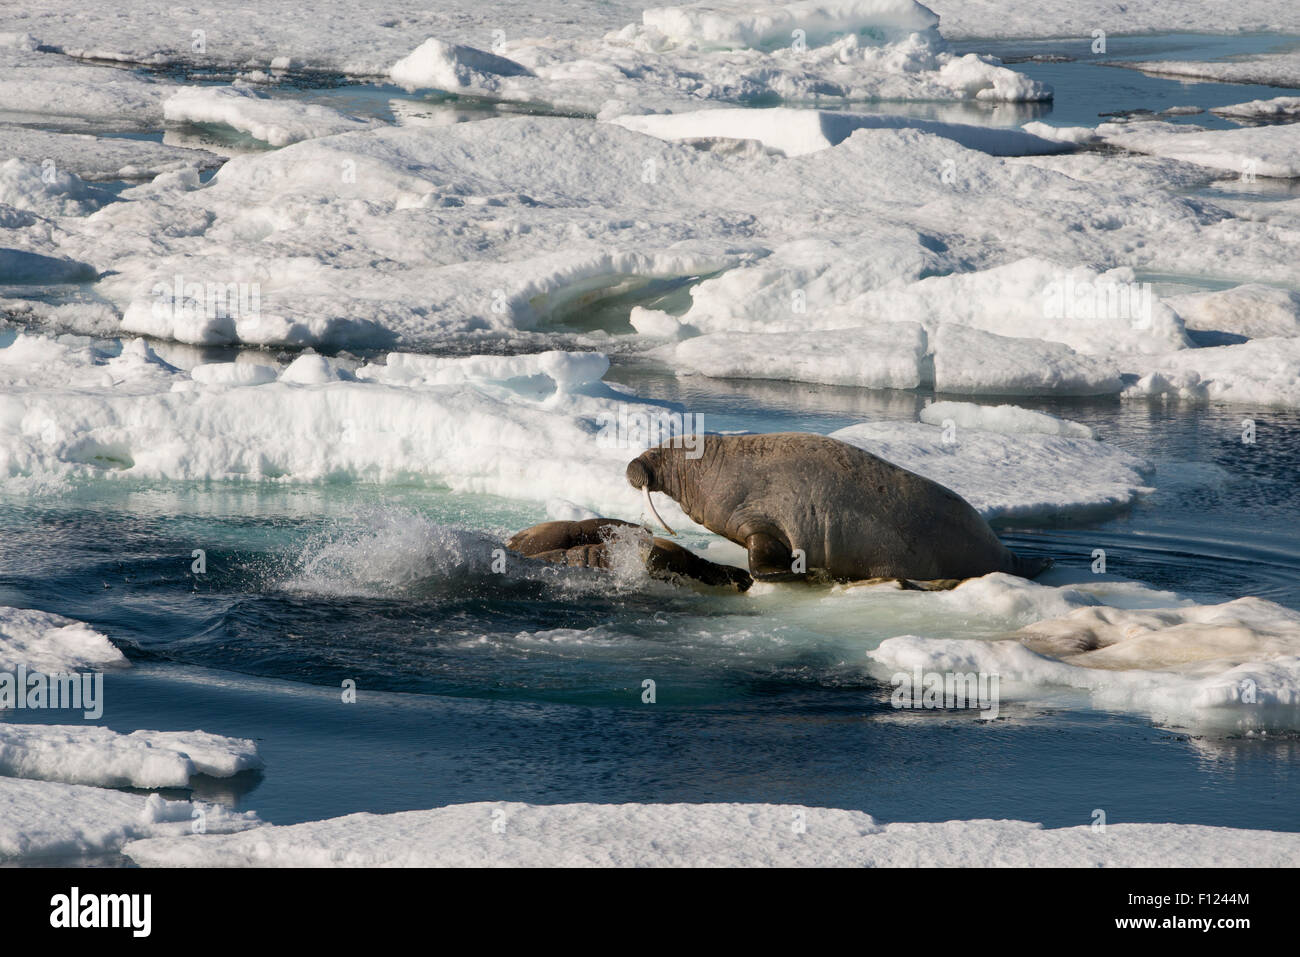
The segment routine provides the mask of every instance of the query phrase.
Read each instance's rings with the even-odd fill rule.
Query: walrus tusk
[[[677,533],[669,527],[665,521],[660,517],[655,508],[651,499],[648,485],[643,485],[642,488],[646,505],[651,514],[654,518],[665,530],[670,535],[675,537]]]

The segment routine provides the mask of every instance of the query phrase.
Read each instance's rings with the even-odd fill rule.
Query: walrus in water
[[[742,569],[709,561],[670,541],[648,535],[641,527],[629,522],[608,518],[595,518],[579,521],[552,521],[533,526],[519,532],[506,542],[506,548],[527,557],[573,567],[610,568],[610,544],[621,528],[636,530],[644,536],[643,557],[648,573],[656,579],[676,582],[685,579],[716,587],[733,587],[745,592],[753,582],[751,576]]]
[[[1010,551],[969,503],[947,488],[847,443],[809,432],[747,435],[707,435],[690,451],[678,439],[647,451],[629,463],[625,475],[632,486],[643,491],[651,514],[663,525],[650,500],[650,492],[663,492],[676,500],[694,521],[746,548],[750,571],[757,580],[797,580],[815,572],[835,580],[854,581],[878,578],[914,580],[965,579],[999,571],[1031,579],[1051,565],[1051,560],[1021,557]]]

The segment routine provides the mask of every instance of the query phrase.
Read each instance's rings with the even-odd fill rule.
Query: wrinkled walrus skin
[[[965,579],[999,571],[1032,578],[1050,566],[1050,560],[1021,558],[1006,548],[972,506],[951,490],[851,445],[826,436],[809,433],[778,433],[751,435],[706,435],[691,459],[678,440],[650,449],[629,463],[626,475],[632,487],[670,495],[694,521],[748,549],[750,571],[756,579],[772,581],[798,580],[815,571],[840,582],[889,577],[910,580]],[[795,549],[804,551],[804,564],[796,566]]]
[[[608,546],[611,534],[616,528],[640,528],[632,523],[610,518],[596,518],[579,521],[555,521],[543,523],[518,532],[506,544],[507,548],[527,557],[573,567],[608,568],[609,564]],[[751,576],[741,569],[708,561],[676,544],[661,538],[651,538],[645,560],[647,570],[653,578],[670,581],[686,579],[717,587],[733,587],[745,592],[752,583]]]

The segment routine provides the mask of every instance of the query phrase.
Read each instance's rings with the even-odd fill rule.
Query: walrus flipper
[[[794,562],[793,554],[787,545],[768,533],[756,532],[746,537],[746,543],[750,573],[756,580],[774,582],[804,580],[807,576],[807,572],[797,572],[793,570]]]
[[[1055,565],[1054,559],[1050,558],[1021,556],[1013,552],[1014,564],[1012,574],[1028,579],[1033,579]]]

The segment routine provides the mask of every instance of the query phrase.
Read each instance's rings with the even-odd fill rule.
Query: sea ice
[[[1060,830],[1015,820],[883,824],[861,811],[768,804],[567,804],[540,806],[506,802],[483,802],[385,815],[361,814],[288,826],[269,826],[233,835],[144,839],[129,843],[123,851],[141,866],[789,866],[975,866],[1226,866],[1230,865],[1287,866],[1300,851],[1300,834],[1171,824],[1113,824],[1101,831],[1086,823]]]
[[[43,858],[64,858],[117,852],[126,841],[157,836],[178,836],[193,832],[200,826],[209,834],[245,829],[261,823],[254,812],[232,812],[220,806],[186,801],[166,801],[158,795],[145,796],[80,785],[0,777],[0,859],[33,863]]]
[[[324,106],[272,98],[246,86],[229,87],[189,87],[180,89],[167,98],[163,105],[165,121],[175,124],[194,123],[221,124],[243,132],[274,147],[281,147],[307,139],[341,134],[371,128],[375,122],[355,118]]]
[[[127,659],[100,633],[81,622],[37,610],[0,607],[0,670],[11,672],[19,665],[25,666],[29,672],[40,672],[46,674],[124,668],[129,666]]]
[[[254,741],[230,738],[199,731],[184,732],[137,731],[124,735],[99,726],[11,724],[0,723],[0,775],[103,787],[185,788],[196,773],[225,778],[244,770],[262,767]]]

